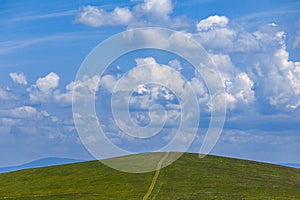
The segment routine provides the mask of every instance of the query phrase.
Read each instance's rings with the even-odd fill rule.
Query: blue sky
[[[288,0],[243,1],[231,0],[224,1],[206,0],[181,0],[173,1],[169,0],[97,1],[50,1],[45,3],[37,0],[28,1],[1,1],[0,8],[0,167],[19,164],[45,157],[65,157],[79,159],[92,159],[80,140],[73,121],[71,99],[73,86],[80,83],[75,81],[77,72],[82,62],[94,47],[114,34],[134,28],[151,27],[160,27],[179,31],[190,36],[204,47],[216,65],[222,77],[225,92],[223,97],[227,100],[227,116],[222,134],[217,144],[211,153],[220,155],[272,162],[300,163],[299,151],[300,147],[300,10],[300,2]],[[150,75],[172,82],[171,77],[158,72],[166,67],[171,68],[182,74],[193,87],[198,98],[201,116],[198,134],[189,151],[198,152],[210,117],[209,97],[206,86],[200,76],[196,74],[188,62],[178,56],[166,52],[151,50],[145,50],[125,55],[115,61],[101,78],[96,101],[97,114],[108,136],[116,145],[135,152],[153,150],[166,144],[172,137],[178,125],[179,116],[175,109],[168,110],[168,119],[160,137],[142,141],[136,141],[122,135],[112,119],[110,101],[112,89],[117,80],[130,69],[146,63],[160,70]],[[147,109],[154,103],[160,103],[164,106],[171,104],[175,107],[179,102],[171,91],[156,85],[145,85],[137,89],[133,95],[134,99],[131,105],[131,116],[140,126],[149,123]],[[153,36],[149,35],[147,39],[151,40]]]

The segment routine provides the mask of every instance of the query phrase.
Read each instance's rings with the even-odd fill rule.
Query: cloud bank
[[[139,3],[131,9],[128,7],[122,7],[124,8],[117,7],[111,11],[107,11],[101,8],[94,6],[86,6],[81,8],[76,15],[75,22],[84,24],[90,26],[94,27],[111,26],[118,26],[120,25],[125,26],[138,27],[160,25],[176,27],[186,26],[187,22],[183,16],[171,19],[170,15],[173,13],[174,4],[172,0],[145,0]]]

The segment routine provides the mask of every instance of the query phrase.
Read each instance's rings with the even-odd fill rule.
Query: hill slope
[[[199,159],[197,154],[184,154],[182,157],[171,165],[161,170],[159,177],[150,199],[174,200],[175,199],[287,199],[299,199],[300,195],[300,170],[291,168],[249,161],[213,156],[208,156],[203,159]],[[139,174],[131,174],[117,171],[109,168],[97,161],[78,163],[58,166],[24,170],[10,173],[0,174],[0,199],[100,199],[121,199],[128,200],[137,199],[141,200],[148,190],[155,172]]]

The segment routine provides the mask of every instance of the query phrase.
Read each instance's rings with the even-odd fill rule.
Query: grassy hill
[[[162,169],[153,191],[149,199],[175,200],[180,199],[276,199],[300,199],[300,170],[291,168],[256,162],[213,156],[208,156],[203,159],[199,159],[197,154],[184,154],[181,158],[168,167]],[[29,169],[10,173],[0,174],[0,199],[41,199],[45,200],[50,199],[103,199],[108,200],[112,199],[116,200],[121,199],[131,200],[136,199],[141,200],[147,192],[155,172],[138,174],[125,173],[109,168],[97,161],[87,162],[35,169]]]

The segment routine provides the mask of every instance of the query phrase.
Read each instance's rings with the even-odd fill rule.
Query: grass
[[[260,199],[300,199],[300,170],[291,168],[256,162],[236,159],[213,156],[207,156],[200,160],[196,154],[184,154],[182,157],[171,165],[161,170],[158,179],[149,199],[161,200],[192,199]],[[121,172],[110,168],[97,161],[86,162],[35,169],[31,169],[8,173],[0,174],[0,199],[34,199],[36,200],[41,199],[45,200],[52,199],[83,199],[128,200],[137,199],[141,200],[147,192],[155,173],[156,172],[136,174]]]

